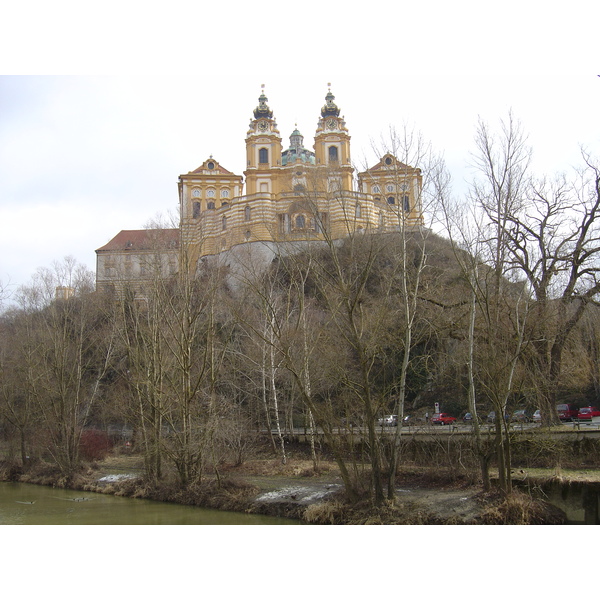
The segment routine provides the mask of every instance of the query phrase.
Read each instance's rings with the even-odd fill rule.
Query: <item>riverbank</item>
[[[311,462],[302,457],[290,457],[285,465],[274,459],[259,459],[247,461],[241,466],[225,466],[216,474],[207,474],[200,484],[184,488],[169,480],[154,485],[144,481],[140,457],[120,455],[90,465],[68,480],[48,465],[38,464],[25,473],[5,463],[0,470],[0,479],[136,498],[140,498],[215,509],[290,518],[313,524],[558,524],[565,523],[565,514],[549,504],[518,491],[508,500],[493,492],[485,494],[476,483],[454,472],[415,467],[403,469],[398,476],[395,502],[376,507],[367,499],[352,506],[346,502],[342,483],[335,462],[322,461],[316,473]]]

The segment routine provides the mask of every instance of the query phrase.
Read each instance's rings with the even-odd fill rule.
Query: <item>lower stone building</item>
[[[180,243],[180,229],[146,229],[144,230],[122,230],[104,246],[96,250],[96,289],[103,291],[113,290],[119,294],[125,286],[129,286],[137,295],[143,295],[143,289],[157,277],[166,277],[176,274],[178,270]]]

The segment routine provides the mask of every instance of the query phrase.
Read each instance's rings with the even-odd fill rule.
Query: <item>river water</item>
[[[68,490],[30,484],[0,482],[0,524],[5,525],[200,525],[272,525],[299,524],[294,520],[281,518],[222,511],[142,499],[119,497],[97,493]]]

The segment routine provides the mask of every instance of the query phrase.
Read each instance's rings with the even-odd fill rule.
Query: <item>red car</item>
[[[579,409],[578,418],[580,420],[591,420],[595,417],[600,417],[600,410],[595,407],[584,407]]]
[[[456,418],[446,413],[434,413],[431,422],[434,424],[445,425],[450,424],[456,421]]]
[[[578,409],[572,404],[557,404],[556,408],[560,421],[571,421],[578,417]]]

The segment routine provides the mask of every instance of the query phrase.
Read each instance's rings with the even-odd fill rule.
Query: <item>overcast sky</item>
[[[417,128],[446,159],[459,190],[470,177],[467,165],[479,116],[495,125],[511,109],[529,134],[537,169],[544,172],[565,171],[578,163],[580,144],[600,156],[600,46],[597,32],[600,13],[597,2],[507,1],[492,4],[479,1],[362,2],[230,2],[218,4],[172,0],[161,10],[153,3],[106,1],[91,13],[82,2],[57,1],[50,3],[25,2],[3,10],[0,49],[0,280],[14,288],[28,281],[35,270],[69,254],[95,270],[95,251],[121,230],[142,228],[151,218],[177,210],[177,178],[212,156],[228,169],[241,175],[245,160],[244,136],[263,83],[286,147],[296,123],[310,147],[329,82],[351,134],[353,160],[375,162],[369,146],[392,126]]]

